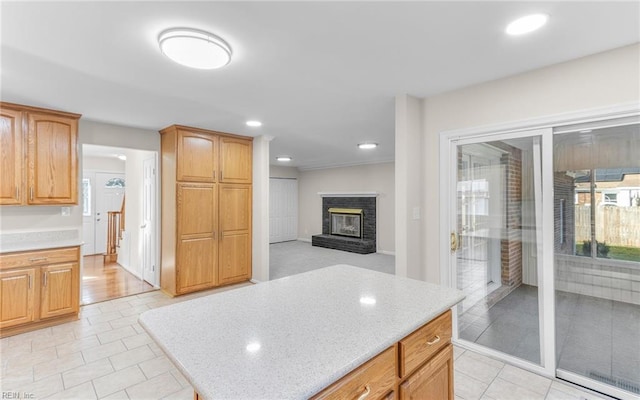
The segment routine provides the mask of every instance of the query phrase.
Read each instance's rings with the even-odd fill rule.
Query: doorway
[[[140,293],[156,289],[159,285],[159,274],[157,273],[158,209],[156,202],[158,186],[157,177],[157,152],[84,144],[83,149],[83,167],[82,194],[83,216],[83,237],[86,244],[83,248],[82,291],[82,303],[87,304]],[[115,229],[108,232],[108,225]],[[112,219],[110,224],[108,218]]]
[[[640,196],[634,197],[640,186],[640,122],[637,116],[595,121],[578,124],[559,123],[557,127],[494,133],[445,134],[449,183],[443,183],[443,204],[452,204],[442,223],[451,234],[444,282],[465,291],[469,299],[454,309],[454,341],[460,345],[501,359],[546,376],[559,378],[620,399],[635,399],[640,393],[640,291],[640,245],[636,238],[640,236]],[[484,258],[484,252],[470,254],[469,249],[477,248],[479,240],[483,243],[499,242],[500,252]],[[500,267],[500,287],[492,290],[488,271],[492,268],[485,263]],[[478,153],[488,149],[500,150],[499,163],[478,159]]]

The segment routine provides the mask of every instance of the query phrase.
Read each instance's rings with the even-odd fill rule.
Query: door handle
[[[451,252],[455,252],[458,249],[459,245],[459,237],[457,233],[455,232],[451,232],[450,237],[450,246]]]
[[[144,224],[139,227],[142,229],[146,228],[147,224]]]

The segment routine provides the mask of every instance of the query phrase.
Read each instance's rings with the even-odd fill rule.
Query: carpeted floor
[[[270,245],[270,278],[271,280],[304,272],[337,264],[348,264],[373,270],[393,274],[395,273],[395,256],[387,255],[375,253],[363,255],[342,251],[311,246],[311,243],[299,241],[290,241],[288,242],[275,243]]]

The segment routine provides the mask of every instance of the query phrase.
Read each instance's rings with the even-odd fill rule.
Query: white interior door
[[[91,255],[96,253],[95,250],[95,172],[83,172],[82,189],[83,222],[83,242],[82,251],[83,255]]]
[[[96,172],[95,184],[95,254],[99,254],[106,253],[107,242],[108,214],[109,211],[120,211],[125,193],[125,189],[124,185],[125,175],[118,173],[112,173]]]
[[[295,240],[297,239],[298,213],[298,184],[297,179],[277,178],[271,178],[269,191],[270,193],[270,233],[269,242],[272,243]]]
[[[157,285],[157,280],[155,256],[155,217],[154,219],[156,209],[155,202],[156,185],[155,164],[155,157],[143,160],[143,191],[142,214],[142,223],[141,227],[142,247],[143,279],[153,285]]]

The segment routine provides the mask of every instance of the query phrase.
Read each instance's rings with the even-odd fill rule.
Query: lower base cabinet
[[[428,362],[401,384],[399,388],[399,399],[404,400],[443,399],[453,399],[453,347],[450,343],[446,348],[441,351]]]
[[[78,246],[69,248],[0,254],[0,337],[8,336],[77,319],[79,308],[79,263],[80,251]]]

